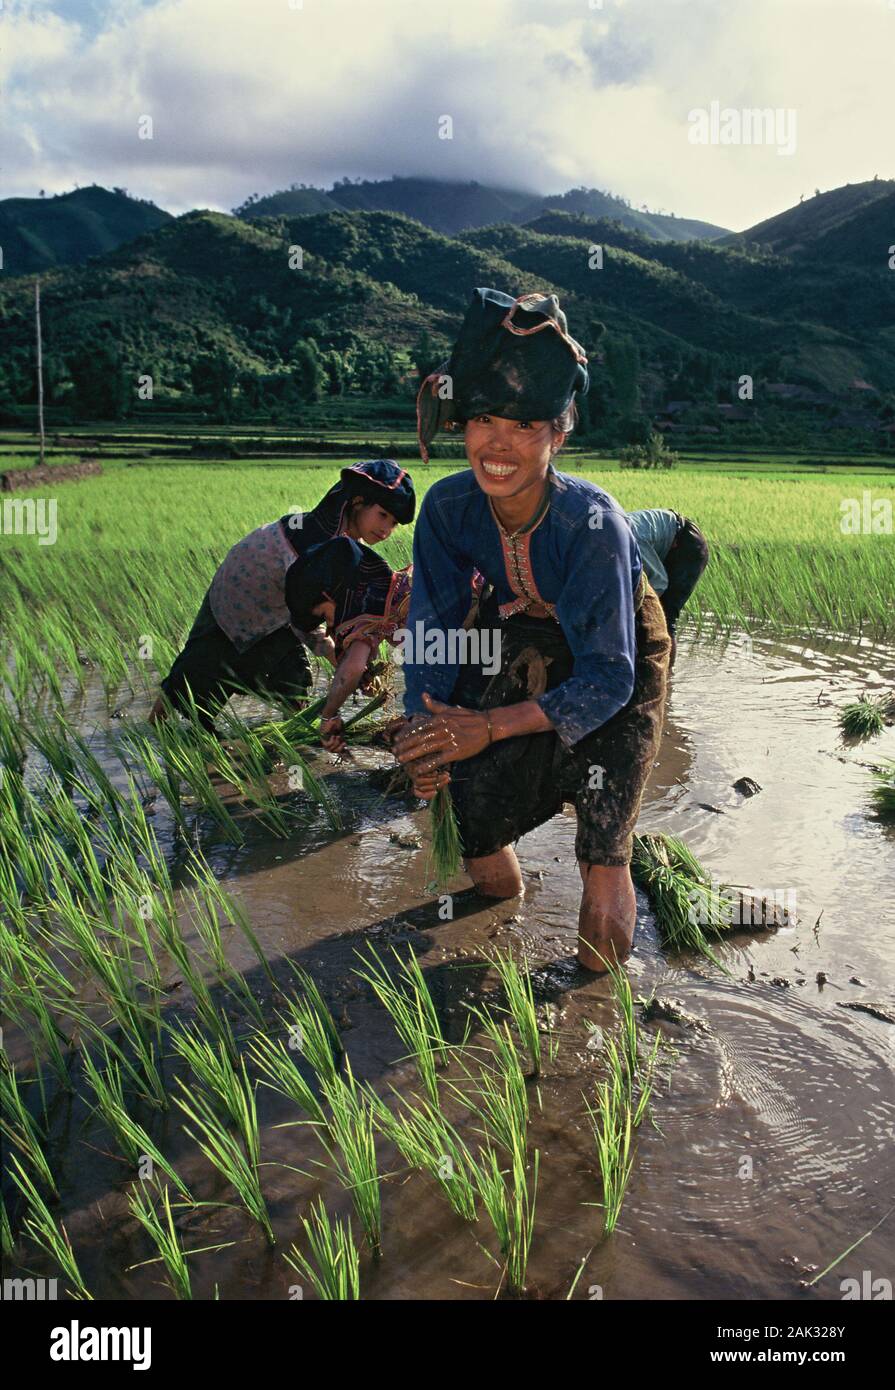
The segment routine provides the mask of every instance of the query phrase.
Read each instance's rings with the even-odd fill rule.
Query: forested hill
[[[574,332],[595,357],[595,388],[586,407],[587,423],[598,429],[613,421],[634,434],[669,405],[704,409],[708,421],[726,400],[737,410],[736,384],[744,374],[784,395],[796,393],[833,416],[884,428],[895,399],[895,278],[879,248],[895,241],[890,224],[894,195],[884,187],[879,197],[856,199],[850,213],[828,219],[806,247],[784,219],[805,219],[800,207],[776,220],[775,239],[793,246],[786,254],[748,240],[733,246],[697,241],[664,243],[615,221],[550,209],[525,227],[508,221],[447,236],[392,211],[341,211],[249,219],[202,211],[165,221],[154,230],[84,265],[50,269],[41,276],[46,385],[51,406],[72,403],[83,412],[125,413],[138,376],[151,375],[156,396],[171,403],[209,400],[218,412],[265,408],[286,412],[302,400],[362,392],[411,402],[417,370],[430,369],[444,357],[475,285],[492,285],[515,295],[535,288],[559,294]],[[8,413],[34,397],[33,284],[29,276],[0,281],[0,410]]]
[[[90,257],[108,252],[144,233],[153,230],[171,219],[171,215],[149,202],[131,197],[122,189],[109,190],[93,185],[56,196],[0,200],[0,238],[5,273],[14,275],[42,271],[58,265],[82,263]]]

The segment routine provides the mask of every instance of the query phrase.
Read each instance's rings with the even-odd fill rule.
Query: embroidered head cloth
[[[495,289],[476,288],[449,360],[424,379],[417,397],[418,438],[422,459],[428,461],[428,445],[440,429],[483,413],[519,420],[550,420],[562,414],[576,393],[586,394],[589,383],[586,354],[580,344],[569,334],[566,318],[555,295],[532,293],[514,298]]]

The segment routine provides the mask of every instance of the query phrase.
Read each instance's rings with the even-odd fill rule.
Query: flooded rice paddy
[[[617,1025],[610,982],[581,974],[574,964],[580,883],[574,858],[574,816],[570,810],[519,842],[525,899],[496,904],[479,899],[463,877],[433,893],[427,861],[428,812],[375,786],[368,773],[393,765],[386,751],[358,749],[341,765],[318,751],[314,761],[342,808],[344,827],[333,832],[322,817],[295,838],[276,839],[251,824],[240,847],[203,835],[203,852],[220,881],[247,913],[278,982],[293,962],[312,973],[329,1005],[354,1074],[384,1097],[419,1091],[419,1078],[384,1009],[354,973],[358,949],[413,945],[449,1041],[462,1041],[470,1004],[490,1002],[497,981],[483,958],[499,946],[529,960],[541,1017],[553,1027],[558,1050],[530,1091],[529,1147],[540,1152],[540,1174],[527,1286],[531,1298],[633,1298],[839,1299],[841,1279],[869,1270],[891,1277],[895,1253],[895,1214],[825,1278],[808,1283],[895,1204],[893,1044],[895,1037],[895,832],[868,810],[869,766],[895,754],[895,730],[865,744],[843,744],[836,714],[856,694],[895,686],[895,647],[750,638],[717,645],[683,640],[675,672],[662,751],[648,788],[639,828],[679,834],[718,880],[785,897],[799,921],[775,932],[737,933],[716,947],[727,976],[703,958],[665,955],[642,894],[634,953],[627,967],[635,997],[656,1002],[639,1016],[647,1042],[658,1029],[666,1040],[649,1119],[637,1133],[633,1172],[614,1235],[601,1238],[600,1183],[584,1103],[603,1074],[600,1040]],[[271,1248],[183,1129],[176,1110],[140,1117],[198,1200],[207,1204],[177,1215],[186,1249],[223,1246],[189,1258],[195,1298],[276,1299],[294,1298],[298,1276],[282,1260],[312,1199],[321,1195],[331,1214],[348,1215],[351,1203],[293,1102],[264,1086],[257,1088],[263,1187],[278,1245]],[[152,1250],[127,1208],[133,1172],[114,1151],[108,1132],[78,1091],[51,1096],[48,1158],[61,1188],[54,1214],[63,1221],[87,1286],[97,1298],[170,1298]],[[494,1297],[501,1279],[490,1228],[455,1216],[434,1185],[381,1140],[383,1258],[361,1254],[361,1296],[370,1299],[481,1299]],[[98,690],[67,712],[113,772],[104,744],[144,710],[140,699],[112,719]],[[273,986],[235,926],[226,935],[227,950],[265,1011],[274,1008]],[[187,858],[161,797],[146,807],[174,874]],[[169,1021],[192,1019],[190,994],[172,963],[165,985]],[[29,1076],[29,1047],[11,1026],[4,1043],[22,1078]],[[15,1261],[33,1273],[56,1273],[40,1253],[19,1241]],[[760,785],[754,796],[733,789],[744,776]],[[44,775],[35,758],[26,770],[33,785]]]

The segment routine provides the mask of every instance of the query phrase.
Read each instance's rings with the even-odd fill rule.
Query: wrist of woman
[[[550,731],[554,726],[535,701],[525,701],[515,705],[500,707],[486,712],[490,715],[491,729],[491,742],[496,742],[523,734]]]

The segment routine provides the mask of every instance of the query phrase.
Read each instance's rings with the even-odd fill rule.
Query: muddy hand
[[[446,787],[450,781],[450,774],[444,766],[430,766],[425,759],[407,766],[406,770],[411,781],[414,794],[424,800],[432,800],[438,791]]]
[[[440,765],[469,758],[479,752],[491,742],[491,730],[489,716],[484,712],[443,704],[424,692],[422,698],[431,717],[408,731],[396,741],[395,755],[402,764],[420,761],[430,770]]]
[[[320,726],[321,743],[326,751],[335,754],[345,753],[347,746],[343,731],[344,727],[342,719],[338,715],[321,719]]]

